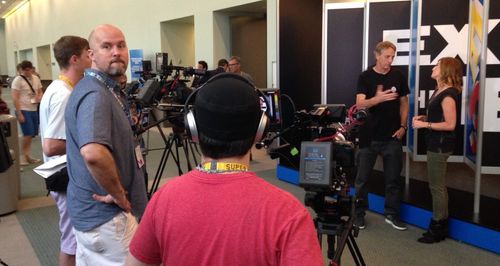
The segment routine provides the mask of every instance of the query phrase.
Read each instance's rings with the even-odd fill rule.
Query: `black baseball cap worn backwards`
[[[221,73],[210,80],[200,88],[194,103],[194,109],[196,124],[199,132],[210,138],[221,141],[228,141],[243,140],[255,136],[261,116],[260,101],[255,89],[245,78],[233,73]]]

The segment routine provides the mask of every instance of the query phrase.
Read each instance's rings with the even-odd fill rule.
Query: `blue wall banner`
[[[466,155],[468,159],[475,163],[476,162],[477,144],[477,134],[479,115],[479,93],[481,85],[480,82],[480,76],[481,52],[483,44],[483,20],[484,14],[482,1],[472,0],[471,3],[470,17],[469,42],[469,62],[467,70],[467,79],[468,105],[468,110],[466,130]]]
[[[469,64],[466,71],[467,77],[466,119],[465,148],[465,156],[472,163],[476,163],[476,155],[478,151],[477,141],[479,132],[482,134],[482,156],[481,161],[482,173],[498,173],[500,165],[500,155],[498,148],[498,140],[500,136],[500,46],[500,14],[498,1],[490,1],[489,14],[485,14],[484,1],[478,0],[470,0],[470,26],[468,30],[469,52],[467,55],[469,60]],[[481,97],[481,90],[484,90],[484,98]],[[487,47],[483,47],[487,36]],[[481,131],[478,127],[482,120],[482,126]],[[484,25],[484,21],[488,21],[488,26]],[[480,116],[480,111],[483,111],[483,117]],[[485,171],[484,166],[490,169]],[[481,76],[484,76],[484,80],[481,80]]]
[[[129,50],[130,56],[130,62],[131,76],[131,80],[139,80],[141,76],[142,75],[138,72],[142,72],[143,50],[141,49],[131,49]]]
[[[417,41],[419,38],[418,30],[419,26],[419,10],[420,0],[413,0],[411,7],[410,36],[409,69],[409,75],[408,79],[410,91],[409,100],[409,120],[416,115],[415,106],[415,94],[417,86],[417,59],[419,46]],[[407,146],[409,150],[413,152],[414,148],[414,130],[408,130]],[[409,123],[409,129],[411,126]]]

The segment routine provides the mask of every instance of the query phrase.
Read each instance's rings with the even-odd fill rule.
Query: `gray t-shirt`
[[[117,205],[98,202],[92,198],[93,194],[104,195],[108,194],[95,180],[87,168],[83,158],[80,153],[80,148],[89,143],[96,143],[104,145],[111,151],[117,166],[121,182],[127,193],[132,206],[132,213],[140,219],[147,203],[147,198],[143,172],[137,165],[134,148],[134,140],[129,120],[122,107],[109,89],[111,87],[117,88],[116,83],[106,75],[94,70],[90,70],[101,77],[102,81],[88,74],[77,84],[69,99],[65,112],[68,170],[70,180],[67,193],[68,197],[68,210],[75,229],[82,231],[89,231],[105,223],[122,211]]]

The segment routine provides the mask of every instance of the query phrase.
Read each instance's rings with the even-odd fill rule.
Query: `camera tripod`
[[[322,244],[322,239],[323,235],[327,235],[327,256],[330,261],[329,265],[334,266],[341,265],[341,256],[346,245],[346,243],[356,265],[366,265],[359,248],[356,243],[354,237],[357,237],[359,229],[353,226],[354,208],[354,201],[352,201],[349,218],[346,220],[342,220],[338,215],[320,214],[315,218],[315,224],[317,231],[320,247]]]
[[[150,112],[154,122],[142,130],[143,132],[153,127],[157,127],[165,145],[163,148],[153,149],[149,149],[146,151],[163,150],[163,152],[150,189],[148,193],[148,197],[151,198],[153,194],[157,191],[162,176],[169,158],[173,159],[177,167],[178,173],[181,176],[184,172],[181,166],[181,156],[179,151],[180,149],[184,152],[187,170],[188,171],[193,170],[193,164],[195,167],[198,163],[197,153],[200,154],[197,145],[190,141],[183,127],[172,126],[172,132],[167,137],[160,125],[162,122],[178,118],[181,115],[173,115],[167,116],[159,120],[157,120],[153,112]]]
[[[193,169],[192,161],[196,167],[198,160],[196,156],[195,152],[199,154],[197,146],[188,140],[186,133],[182,132],[183,133],[175,132],[175,129],[174,132],[169,134],[168,139],[163,132],[161,133],[163,138],[164,138],[165,144],[164,150],[153,181],[152,185],[148,194],[150,198],[158,188],[160,181],[162,175],[167,164],[169,157],[171,156],[177,166],[178,174],[181,175],[184,173],[181,166],[179,150],[181,147],[185,155],[187,170],[190,171]]]

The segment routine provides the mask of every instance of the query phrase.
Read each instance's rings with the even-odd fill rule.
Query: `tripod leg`
[[[4,266],[8,266],[8,264],[7,264],[2,260],[0,258],[0,264]]]
[[[161,177],[163,173],[168,160],[169,155],[171,154],[173,155],[171,148],[173,144],[173,138],[169,138],[166,142],[166,146],[164,150],[158,167],[151,188],[149,192],[149,197],[151,197],[153,193],[157,191],[160,181]]]
[[[166,143],[168,142],[168,140],[160,125],[161,124],[156,124],[156,128],[157,127],[160,134],[165,144]],[[151,114],[153,118],[154,122],[152,123],[158,122],[158,121],[153,111]]]
[[[182,137],[181,136],[183,144],[183,148],[185,155],[186,162],[188,170],[189,171],[193,170],[192,169],[192,167],[189,156],[189,147],[188,140],[186,138]]]
[[[356,264],[357,265],[362,266],[366,265],[363,258],[358,246],[357,245],[353,236],[350,232],[347,240],[347,244],[351,254]]]
[[[161,175],[160,170],[161,172],[163,162],[166,161],[165,157],[167,156],[167,152],[166,149],[165,149],[162,154],[159,165],[155,174],[155,177],[152,183],[149,193],[148,192],[149,196],[150,199],[152,195],[156,190],[158,185],[161,178]]]
[[[146,165],[142,166],[144,167],[144,176],[145,182],[146,192],[148,189],[148,184],[149,182],[148,177],[148,173],[146,169]]]
[[[161,157],[159,166],[157,169],[152,185],[148,194],[149,198],[151,198],[152,194],[157,190],[164,168],[165,163],[168,159],[169,152],[168,151],[170,148],[172,144],[171,142],[171,138],[167,138],[161,127],[159,123],[156,123],[156,127],[158,128],[158,131],[162,138],[165,144],[165,147]],[[153,124],[158,121],[154,113],[150,113],[153,121],[154,121]],[[148,149],[149,151],[149,130],[148,132],[148,138],[147,143]]]
[[[343,227],[338,228],[338,234],[337,232],[338,238],[337,247],[336,247],[333,258],[333,261],[337,262],[340,266],[340,263],[341,257],[347,241],[348,241],[348,236],[350,235],[351,229],[348,228],[350,227],[346,227],[342,226]]]
[[[180,175],[184,174],[183,173],[180,163],[179,148],[182,144],[182,141],[179,136],[180,135],[174,134],[175,144],[175,151],[176,153],[174,157],[173,155],[173,158],[177,166],[178,170],[178,174]]]
[[[331,261],[334,257],[335,251],[335,236],[333,235],[327,235],[327,239],[328,247],[327,252],[327,256]],[[339,257],[338,262],[340,265],[340,259]]]

